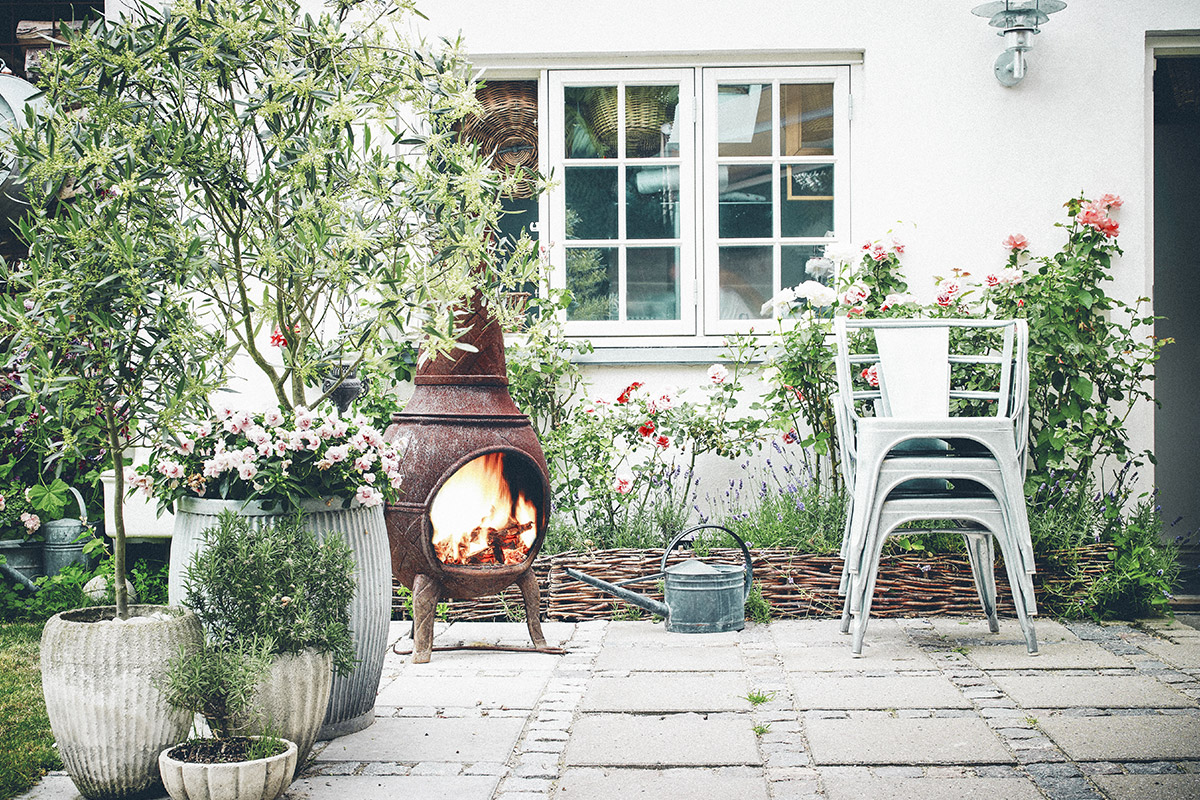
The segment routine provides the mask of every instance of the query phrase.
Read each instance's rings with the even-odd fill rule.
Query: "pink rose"
[[[899,254],[903,254],[905,251],[905,246],[893,237],[892,242],[892,249],[895,253]]]
[[[612,489],[619,494],[627,494],[632,491],[633,481],[631,476],[623,475],[618,475],[613,478]]]
[[[879,387],[878,368],[878,364],[864,368],[860,374],[861,378],[873,387]]]
[[[1024,250],[1028,249],[1028,241],[1025,236],[1018,234],[1012,234],[1005,239],[1003,243],[1005,247],[1013,251]]]
[[[371,486],[367,485],[361,485],[356,492],[356,497],[364,507],[371,507],[379,505],[384,501],[382,495],[378,490]]]
[[[1123,205],[1123,201],[1119,196],[1107,193],[1101,196],[1098,200],[1097,203],[1107,208],[1119,208]]]
[[[957,296],[961,291],[961,286],[958,281],[950,280],[942,283],[940,288],[941,288],[943,292],[953,297]]]
[[[985,284],[989,287],[997,287],[1000,283],[1000,279],[994,274],[988,274],[985,279]]]
[[[243,480],[250,480],[256,476],[258,470],[255,464],[251,462],[243,462],[238,468],[239,477]]]
[[[278,408],[273,408],[264,413],[264,424],[272,428],[280,427],[283,424],[284,420],[282,413]]]
[[[953,296],[946,292],[940,292],[935,300],[940,307],[947,308],[954,304],[954,300]]]
[[[0,511],[4,511],[6,508],[6,500],[3,495],[0,495]]]
[[[877,262],[885,260],[888,256],[888,252],[886,247],[881,243],[877,242],[872,244],[869,253],[870,257]]]
[[[724,384],[727,380],[729,376],[728,370],[723,365],[717,364],[713,364],[709,369],[707,374],[710,381],[714,384]]]

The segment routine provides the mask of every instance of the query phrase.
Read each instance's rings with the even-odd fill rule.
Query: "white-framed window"
[[[576,299],[567,313],[568,334],[593,337],[600,346],[608,336],[681,344],[749,329],[771,315],[760,307],[778,291],[806,280],[805,262],[849,236],[849,66],[797,67],[548,70],[546,152],[556,183],[548,196],[543,241],[550,243],[555,285],[570,288]]]

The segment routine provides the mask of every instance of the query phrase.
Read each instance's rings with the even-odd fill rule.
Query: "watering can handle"
[[[709,524],[700,524],[687,529],[673,539],[664,552],[661,565],[660,572],[665,572],[667,565],[667,560],[672,551],[689,535],[703,529],[714,529],[723,531],[735,540],[741,548],[745,561],[744,599],[749,598],[753,580],[753,574],[752,557],[748,546],[739,536],[729,529],[722,526]]]
[[[69,491],[75,496],[80,510],[80,519],[85,529],[87,526],[87,514],[86,505],[80,492],[74,486],[68,486]]]

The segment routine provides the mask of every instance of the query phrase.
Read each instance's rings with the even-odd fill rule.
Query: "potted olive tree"
[[[169,662],[162,682],[169,701],[183,713],[203,715],[214,736],[191,739],[161,752],[158,761],[164,785],[173,800],[274,800],[291,784],[298,764],[296,743],[276,735],[238,735],[234,717],[246,713],[260,678],[270,668],[270,644],[256,638],[225,643],[206,643],[194,649],[184,648]]]
[[[349,546],[335,530],[318,535],[307,529],[299,515],[289,515],[264,526],[227,511],[219,517],[218,524],[203,533],[204,547],[195,552],[186,574],[186,603],[203,623],[210,643],[235,651],[244,643],[258,641],[270,660],[243,708],[230,711],[231,732],[257,734],[274,732],[296,744],[299,763],[304,764],[324,719],[334,670],[344,675],[355,667],[355,650],[350,631],[350,606],[355,587],[354,563]]]
[[[31,195],[31,208],[17,228],[30,253],[22,263],[0,266],[0,280],[8,290],[0,301],[0,320],[9,332],[4,353],[9,369],[19,369],[31,395],[51,395],[69,390],[89,403],[117,475],[119,498],[127,449],[155,426],[194,411],[215,384],[210,368],[217,338],[197,328],[185,289],[201,259],[196,236],[179,220],[180,192],[155,166],[162,141],[138,133],[139,107],[118,101],[119,87],[55,54],[48,100],[59,109],[79,105],[79,112],[41,117],[12,139]],[[183,642],[200,643],[202,627],[192,613],[163,607],[131,606],[126,593],[124,520],[120,503],[116,504],[114,550],[116,605],[61,613],[45,624],[41,649],[42,680],[50,721],[64,765],[81,793],[90,798],[122,798],[143,792],[157,780],[157,754],[187,733],[189,716],[169,706],[151,679]],[[74,192],[59,192],[69,179]],[[105,48],[103,37],[89,46]]]

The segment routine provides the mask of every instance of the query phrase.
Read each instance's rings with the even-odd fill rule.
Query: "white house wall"
[[[919,296],[931,297],[934,277],[959,267],[980,276],[999,265],[1007,254],[1000,242],[1011,232],[1027,235],[1034,255],[1054,252],[1066,237],[1053,224],[1064,219],[1062,204],[1082,191],[1093,198],[1106,191],[1123,196],[1126,205],[1117,214],[1124,257],[1115,265],[1114,293],[1131,301],[1152,291],[1150,208],[1147,34],[1200,31],[1200,4],[1194,0],[1072,0],[1044,26],[1028,56],[1028,76],[1016,88],[1005,88],[993,77],[992,64],[1005,45],[984,19],[971,15],[972,1],[795,0],[743,3],[692,0],[687,3],[617,0],[600,3],[529,0],[518,5],[479,0],[422,4],[429,34],[464,37],[472,59],[498,77],[558,64],[630,67],[668,63],[703,65],[839,63],[862,62],[851,72],[851,237],[855,241],[878,237],[902,222],[910,284]],[[1131,431],[1137,449],[1152,446],[1153,415],[1147,407],[1132,420]],[[632,365],[620,370],[592,370],[606,391],[645,370]],[[672,369],[671,381],[683,384],[700,369]]]

